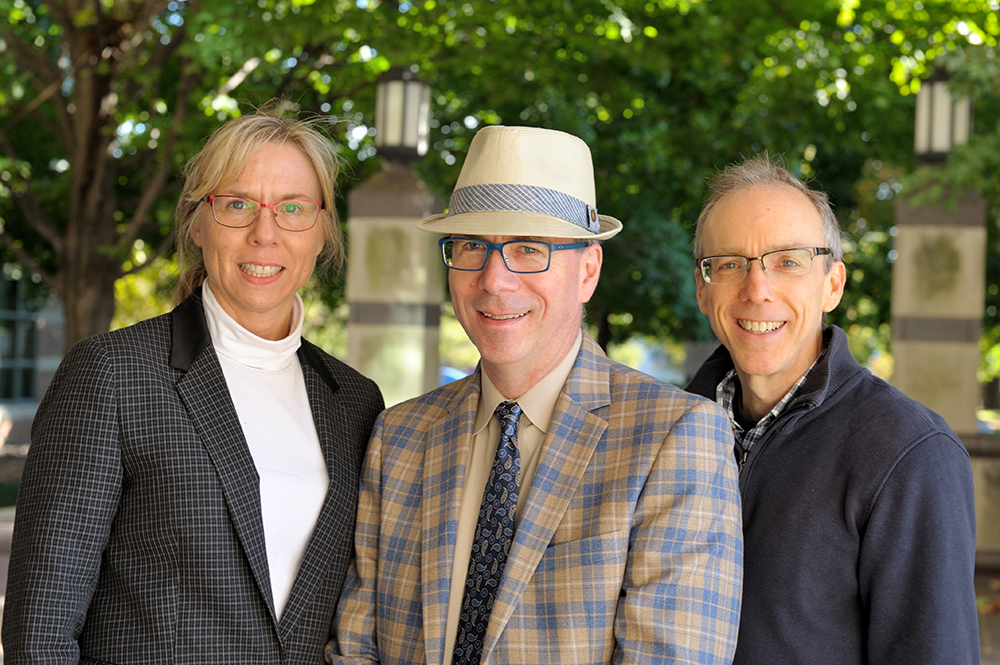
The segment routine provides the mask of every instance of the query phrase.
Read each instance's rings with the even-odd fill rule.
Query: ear
[[[198,247],[203,248],[202,237],[201,222],[200,218],[193,222],[190,228],[190,237]]]
[[[587,247],[582,251],[580,266],[580,299],[581,303],[589,302],[596,287],[599,279],[601,267],[603,262],[603,247],[599,244],[595,244]]]
[[[706,316],[709,314],[707,304],[704,297],[704,293],[706,285],[700,271],[696,266],[694,273],[696,284],[696,297],[700,311]]]
[[[845,264],[841,261],[835,261],[829,272],[824,277],[824,291],[823,312],[828,313],[834,310],[839,304],[842,298],[846,282],[846,269]]]

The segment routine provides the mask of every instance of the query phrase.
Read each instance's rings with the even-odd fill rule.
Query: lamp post
[[[348,324],[348,363],[378,383],[388,406],[426,392],[437,385],[439,362],[438,343],[441,305],[444,297],[444,268],[438,256],[435,237],[414,228],[418,220],[441,211],[444,202],[432,194],[412,169],[413,164],[428,152],[431,88],[409,68],[396,68],[383,73],[376,84],[375,145],[382,162],[382,170],[352,189],[348,197],[348,263],[346,294],[350,309]]]
[[[395,68],[389,70],[380,77],[376,85],[375,144],[378,153],[390,160],[405,163],[411,163],[428,153],[428,143],[431,88],[428,83],[421,79],[409,68]]]
[[[959,192],[943,192],[940,204],[917,204],[907,195],[897,200],[895,207],[897,261],[892,266],[892,340],[894,363],[893,383],[903,392],[942,415],[970,450],[975,483],[977,523],[977,563],[1000,564],[1000,490],[996,479],[1000,477],[1000,459],[975,455],[983,446],[975,411],[982,397],[977,375],[985,291],[986,259],[986,201],[971,189]],[[914,125],[914,155],[930,175],[944,163],[954,146],[967,142],[971,127],[971,101],[952,97],[946,73],[938,69],[923,83],[916,99]]]
[[[917,160],[925,164],[943,163],[953,146],[966,143],[971,130],[972,116],[971,100],[967,97],[955,99],[948,87],[949,76],[946,70],[938,68],[922,84],[916,98],[914,130],[914,153]]]

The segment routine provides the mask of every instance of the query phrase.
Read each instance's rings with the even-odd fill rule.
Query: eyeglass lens
[[[500,245],[507,268],[512,271],[521,273],[542,272],[548,268],[550,259],[550,247],[547,243],[532,241],[512,241]],[[468,239],[449,239],[442,243],[444,261],[450,267],[458,270],[477,271],[485,267],[491,249],[487,244]]]
[[[702,274],[707,283],[730,283],[742,281],[749,270],[751,261],[759,260],[767,274],[777,279],[794,279],[802,277],[810,272],[813,258],[817,255],[811,248],[799,248],[770,252],[758,257],[750,258],[742,256],[725,256],[707,257],[701,261]]]
[[[317,221],[320,205],[316,202],[304,200],[288,200],[270,204],[263,204],[243,197],[231,196],[215,196],[210,199],[214,217],[221,224],[228,227],[240,228],[250,226],[257,217],[262,207],[271,208],[274,214],[279,227],[291,231],[302,231],[310,229]]]

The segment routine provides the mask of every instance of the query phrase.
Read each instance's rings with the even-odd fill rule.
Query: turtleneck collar
[[[295,362],[295,355],[301,343],[301,334],[304,318],[304,308],[300,295],[295,294],[291,316],[291,329],[289,335],[280,340],[273,341],[262,338],[248,331],[226,313],[212,292],[207,279],[202,286],[205,316],[214,347],[219,355],[246,366],[267,371],[280,371],[288,368],[291,363]]]

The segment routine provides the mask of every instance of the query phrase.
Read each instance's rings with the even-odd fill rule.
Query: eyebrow
[[[511,239],[503,242],[520,242],[524,241],[545,242],[552,244],[561,244],[557,241],[547,240],[542,240],[540,236],[510,236]],[[451,239],[466,239],[484,242],[490,242],[485,240],[485,236],[467,235],[451,235]],[[492,243],[495,244],[504,244],[502,243]]]
[[[290,193],[292,194],[287,194],[275,200],[274,203],[291,200],[304,200],[317,201],[322,199],[314,199],[308,195],[300,193]],[[257,201],[257,199],[245,192],[238,190],[231,190],[233,193],[220,194],[223,196],[237,196],[255,201]]]
[[[823,246],[806,243],[787,243],[767,249],[757,256],[774,252],[793,249],[818,247]],[[747,257],[747,255],[742,253],[743,250],[739,250],[727,248],[724,248],[710,254],[705,254],[706,257],[713,256],[740,256]]]

